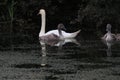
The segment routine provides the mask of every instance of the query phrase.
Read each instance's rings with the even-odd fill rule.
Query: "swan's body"
[[[53,33],[43,35],[39,37],[39,39],[45,42],[48,42],[51,41],[49,42],[54,41],[64,40],[64,38],[61,30],[66,28],[64,26],[63,24],[58,24],[58,31],[57,29],[58,34],[59,35],[57,35]]]
[[[39,32],[39,37],[48,35],[53,34],[57,35],[58,37],[59,35],[59,34],[58,30],[54,30],[48,31],[49,32],[45,33],[45,26],[46,18],[46,14],[44,9],[40,9],[39,14],[41,14],[41,17],[42,21],[40,33]],[[81,31],[79,30],[77,31],[72,33],[68,33],[62,30],[63,37],[66,38],[72,38],[76,37],[79,32]]]
[[[109,32],[105,34],[102,38],[104,40],[108,42],[115,41],[116,39],[116,38],[115,34],[109,33]]]
[[[116,40],[116,35],[111,33],[111,25],[109,24],[107,24],[106,29],[107,33],[102,37],[102,39],[108,42],[111,42]]]
[[[54,41],[52,40],[58,41],[59,40],[59,36],[56,35],[52,33],[51,34],[45,35],[39,37],[39,40],[48,41]]]

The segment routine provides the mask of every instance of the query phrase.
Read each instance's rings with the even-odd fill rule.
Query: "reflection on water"
[[[42,56],[41,59],[41,66],[46,66],[47,62],[47,56]]]
[[[111,49],[112,43],[107,42],[107,47],[108,47],[107,51],[107,55],[108,57],[112,56],[112,55]]]
[[[115,43],[115,41],[110,41],[112,42],[107,41],[103,41],[103,42],[107,47],[106,52],[108,57],[112,56],[112,52],[111,49],[112,45],[116,44]]]
[[[66,44],[67,43],[74,43],[78,45],[80,45],[80,43],[78,43],[78,41],[74,38],[70,38],[72,39],[68,39],[57,41],[56,40],[50,41],[40,41],[40,43],[43,47],[46,43],[46,45],[54,46],[58,46],[59,47]]]
[[[108,57],[111,57],[112,55],[112,46],[114,46],[115,44],[115,47],[118,43],[119,46],[119,42],[117,41],[106,41],[102,40],[102,41],[107,47],[106,52]]]
[[[41,50],[42,54],[41,59],[41,66],[45,66],[47,63],[47,54],[50,54],[48,53],[47,52],[46,47],[47,45],[54,46],[58,47],[57,53],[61,53],[62,49],[62,46],[68,43],[73,43],[80,46],[80,42],[79,44],[78,41],[76,39],[72,38],[71,39],[67,39],[58,41],[46,41],[48,42],[44,41],[46,42],[42,41],[39,41],[41,45]]]
[[[46,54],[46,47],[45,43],[40,41],[42,53],[42,56],[46,56],[47,52]]]
[[[46,51],[46,47],[45,43],[40,41],[42,54],[41,59],[41,66],[45,66],[47,63],[47,55],[46,57],[47,53]]]
[[[118,80],[118,78],[120,78],[120,52],[119,47],[120,49],[120,43],[109,43],[105,42],[105,45],[100,39],[88,38],[80,38],[78,39],[67,39],[63,41],[56,42],[52,41],[52,43],[50,42],[41,42],[41,41],[36,44],[26,44],[14,45],[14,51],[8,50],[4,51],[0,51],[0,79],[3,80],[10,80],[8,79],[17,80],[19,79],[24,80],[28,79],[33,80],[110,80],[112,76],[112,80]]]

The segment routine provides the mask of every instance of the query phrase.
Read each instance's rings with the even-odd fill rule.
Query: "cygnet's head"
[[[61,23],[59,24],[58,25],[58,29],[61,29],[66,30],[65,26]]]
[[[45,14],[45,10],[44,9],[40,9],[38,14]]]
[[[112,28],[111,24],[107,24],[106,29],[106,31],[111,31],[111,26]]]

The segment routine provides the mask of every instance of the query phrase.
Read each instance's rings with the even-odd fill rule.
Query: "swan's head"
[[[106,31],[111,31],[111,26],[112,28],[111,24],[107,24],[106,29]]]
[[[61,23],[59,24],[58,25],[58,29],[61,29],[66,30],[65,26]]]
[[[38,14],[45,14],[45,10],[44,9],[40,9]]]

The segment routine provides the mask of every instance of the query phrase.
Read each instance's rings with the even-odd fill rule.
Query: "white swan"
[[[41,18],[42,22],[41,25],[41,29],[39,33],[39,37],[43,36],[44,35],[54,34],[58,36],[59,36],[58,30],[54,30],[48,31],[49,32],[45,33],[45,28],[46,24],[45,26],[46,22],[46,14],[44,9],[40,9],[39,13],[37,14],[41,14]],[[72,33],[68,33],[64,31],[62,31],[63,36],[65,39],[68,38],[73,38],[77,36],[77,34],[82,30],[78,30],[78,31]]]

